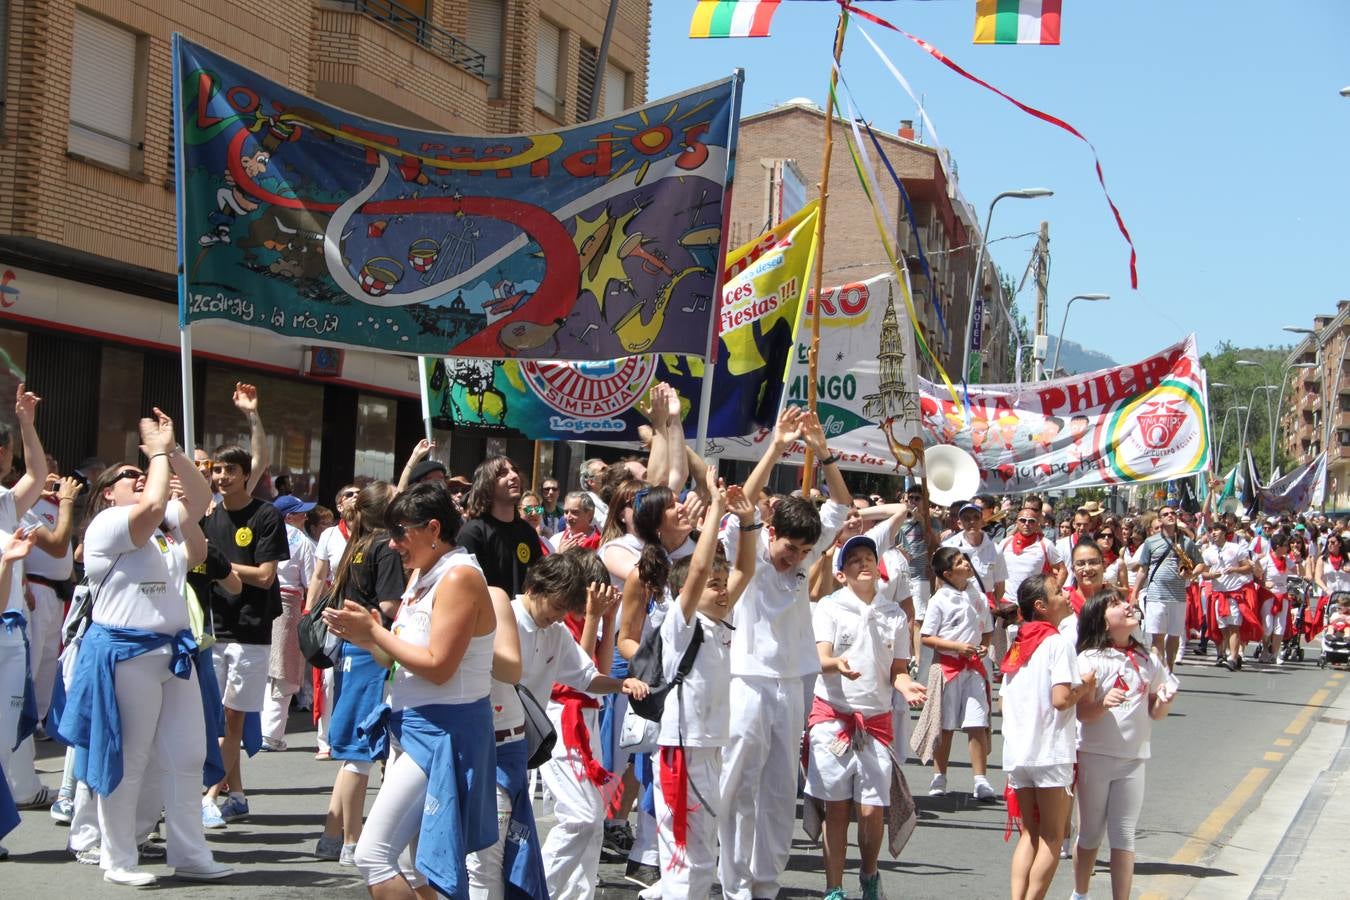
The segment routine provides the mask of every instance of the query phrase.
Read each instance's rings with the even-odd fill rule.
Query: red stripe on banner
[[[1028,105],[1022,102],[967,71],[949,58],[940,50],[921,38],[909,33],[874,14],[861,9],[844,0],[840,0],[842,7],[848,12],[880,26],[887,28],[909,39],[934,58],[961,76],[995,93],[1030,115],[1065,130],[1085,143],[1091,150],[1098,179],[1118,227],[1130,248],[1130,267],[1131,287],[1136,290],[1138,286],[1137,265],[1137,254],[1132,239],[1123,219],[1106,186],[1102,167],[1095,146],[1077,129],[1065,121]]]
[[[779,4],[780,0],[762,0],[756,6],[749,36],[769,36],[770,32],[771,19]]]
[[[1061,10],[1062,0],[1042,0],[1041,28],[1040,43],[1044,45],[1060,45],[1061,23]]]

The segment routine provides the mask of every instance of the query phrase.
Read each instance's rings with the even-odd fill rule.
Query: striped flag
[[[689,38],[702,38],[768,37],[771,19],[781,0],[698,0],[691,22]]]
[[[1060,20],[1062,0],[977,0],[974,44],[1025,44],[1058,45],[1060,41]]]

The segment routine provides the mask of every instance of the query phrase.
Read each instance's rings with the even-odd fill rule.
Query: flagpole
[[[838,70],[843,50],[847,11],[841,5],[837,22],[833,54],[834,63],[830,76],[830,89],[826,97],[825,130],[822,157],[821,179],[818,185],[819,205],[815,234],[816,250],[811,297],[812,309],[811,342],[808,354],[808,408],[814,414],[817,409],[818,360],[820,339],[821,311],[825,248],[825,226],[833,140],[834,96],[838,81]],[[803,459],[802,490],[804,495],[808,494],[814,466],[813,452],[807,445]]]
[[[194,393],[190,310],[187,293],[186,248],[186,190],[187,175],[184,162],[182,128],[182,82],[180,36],[176,31],[171,38],[171,63],[175,176],[176,185],[175,196],[177,259],[177,295],[179,310],[180,348],[180,373],[182,400],[182,413],[179,438],[187,456],[192,459],[195,448]]]
[[[735,151],[739,130],[740,103],[745,71],[743,68],[735,68],[727,144],[727,175],[722,198],[722,217],[718,253],[715,263],[713,298],[710,302],[709,319],[703,364],[703,378],[700,388],[700,401],[695,440],[696,454],[705,458],[716,363],[715,355],[719,333],[720,309],[726,269],[725,263],[730,236],[731,200],[735,161]]]
[[[421,409],[421,415],[424,427],[424,436],[428,442],[433,440],[432,418],[430,408],[429,382],[427,372],[428,357],[419,355],[417,359]]]

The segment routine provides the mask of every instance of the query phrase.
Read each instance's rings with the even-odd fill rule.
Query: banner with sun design
[[[698,355],[642,354],[611,360],[580,362],[428,357],[427,361],[427,406],[437,427],[519,434],[534,439],[582,439],[590,441],[637,441],[638,427],[648,420],[641,412],[653,384],[664,381],[679,393],[686,435],[695,438],[705,364]],[[775,422],[794,342],[794,330],[814,259],[818,203],[812,200],[793,216],[727,255],[713,374],[713,405],[709,414],[709,437],[738,439]]]
[[[602,361],[646,352],[704,355],[725,247],[722,230],[734,155],[734,113],[742,83],[737,76],[601,120],[539,134],[468,136],[419,131],[375,121],[301,95],[174,35],[174,65],[181,322],[218,318],[306,341],[412,354]]]

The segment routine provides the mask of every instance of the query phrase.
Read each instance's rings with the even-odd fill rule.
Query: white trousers
[[[28,613],[31,660],[39,722],[43,720],[48,712],[59,665],[59,658],[61,647],[61,627],[64,620],[64,605],[53,589],[45,585],[33,582],[27,585],[35,601],[35,608]]]
[[[402,874],[413,889],[426,884],[426,879],[413,869],[411,861],[416,858],[416,844],[422,821],[428,781],[427,776],[412,758],[405,753],[399,753],[386,767],[384,779],[364,826],[355,853],[355,861],[367,885],[376,885]],[[400,860],[406,847],[408,853]]]
[[[322,688],[322,705],[320,718],[317,727],[317,749],[321,752],[328,752],[330,748],[327,738],[332,712],[332,705],[334,701],[334,691],[333,682],[334,672],[333,667],[322,670],[321,682]]]
[[[496,785],[496,802],[498,839],[491,847],[469,854],[466,858],[469,885],[468,892],[471,900],[504,900],[506,893],[505,876],[503,870],[504,848],[508,837],[513,809],[510,796],[501,786]]]
[[[1087,849],[1099,849],[1104,837],[1109,838],[1111,850],[1134,851],[1135,831],[1145,794],[1145,759],[1124,759],[1080,751],[1078,756],[1079,774],[1077,789],[1080,823],[1078,845]]]
[[[566,750],[560,737],[554,749],[554,756],[540,769],[546,789],[555,797],[554,822],[541,849],[550,900],[589,900],[597,893],[599,860],[603,836],[605,801],[600,790],[578,773],[582,771],[581,755]],[[597,710],[582,710],[590,735],[592,752],[598,761],[600,754]],[[551,701],[547,706],[550,719],[561,736],[560,705]]]
[[[698,793],[686,786],[688,812],[685,845],[680,859],[673,828],[674,817],[662,787],[662,770],[659,768],[655,796],[656,817],[659,833],[659,858],[661,896],[666,900],[697,900],[708,897],[713,883],[718,854],[717,819],[724,813],[719,791],[722,768],[721,748],[686,748],[684,750],[688,778]],[[700,799],[699,795],[714,808],[709,810]]]
[[[15,802],[22,803],[34,797],[42,787],[35,770],[33,741],[31,736],[15,747],[21,716],[27,666],[24,644],[24,631],[18,628],[10,630],[0,625],[0,765],[3,769]]]
[[[214,859],[206,844],[201,817],[202,768],[206,752],[201,697],[194,670],[186,680],[175,677],[169,669],[169,654],[153,652],[116,664],[116,694],[123,738],[123,779],[109,796],[98,798],[99,827],[102,835],[102,866],[106,869],[133,869],[138,862],[137,810],[152,756],[162,769],[161,781],[165,813],[167,864],[172,867],[209,865]]]
[[[795,825],[799,759],[805,712],[801,679],[744,678],[733,676],[730,687],[730,740],[724,751],[720,791],[725,811],[719,822],[721,853],[719,870],[723,893],[730,900],[745,900],[777,896],[779,879],[786,866]]]
[[[285,682],[269,677],[261,717],[261,729],[263,738],[270,741],[280,743],[285,741],[291,699],[299,689],[286,691],[293,686]]]

